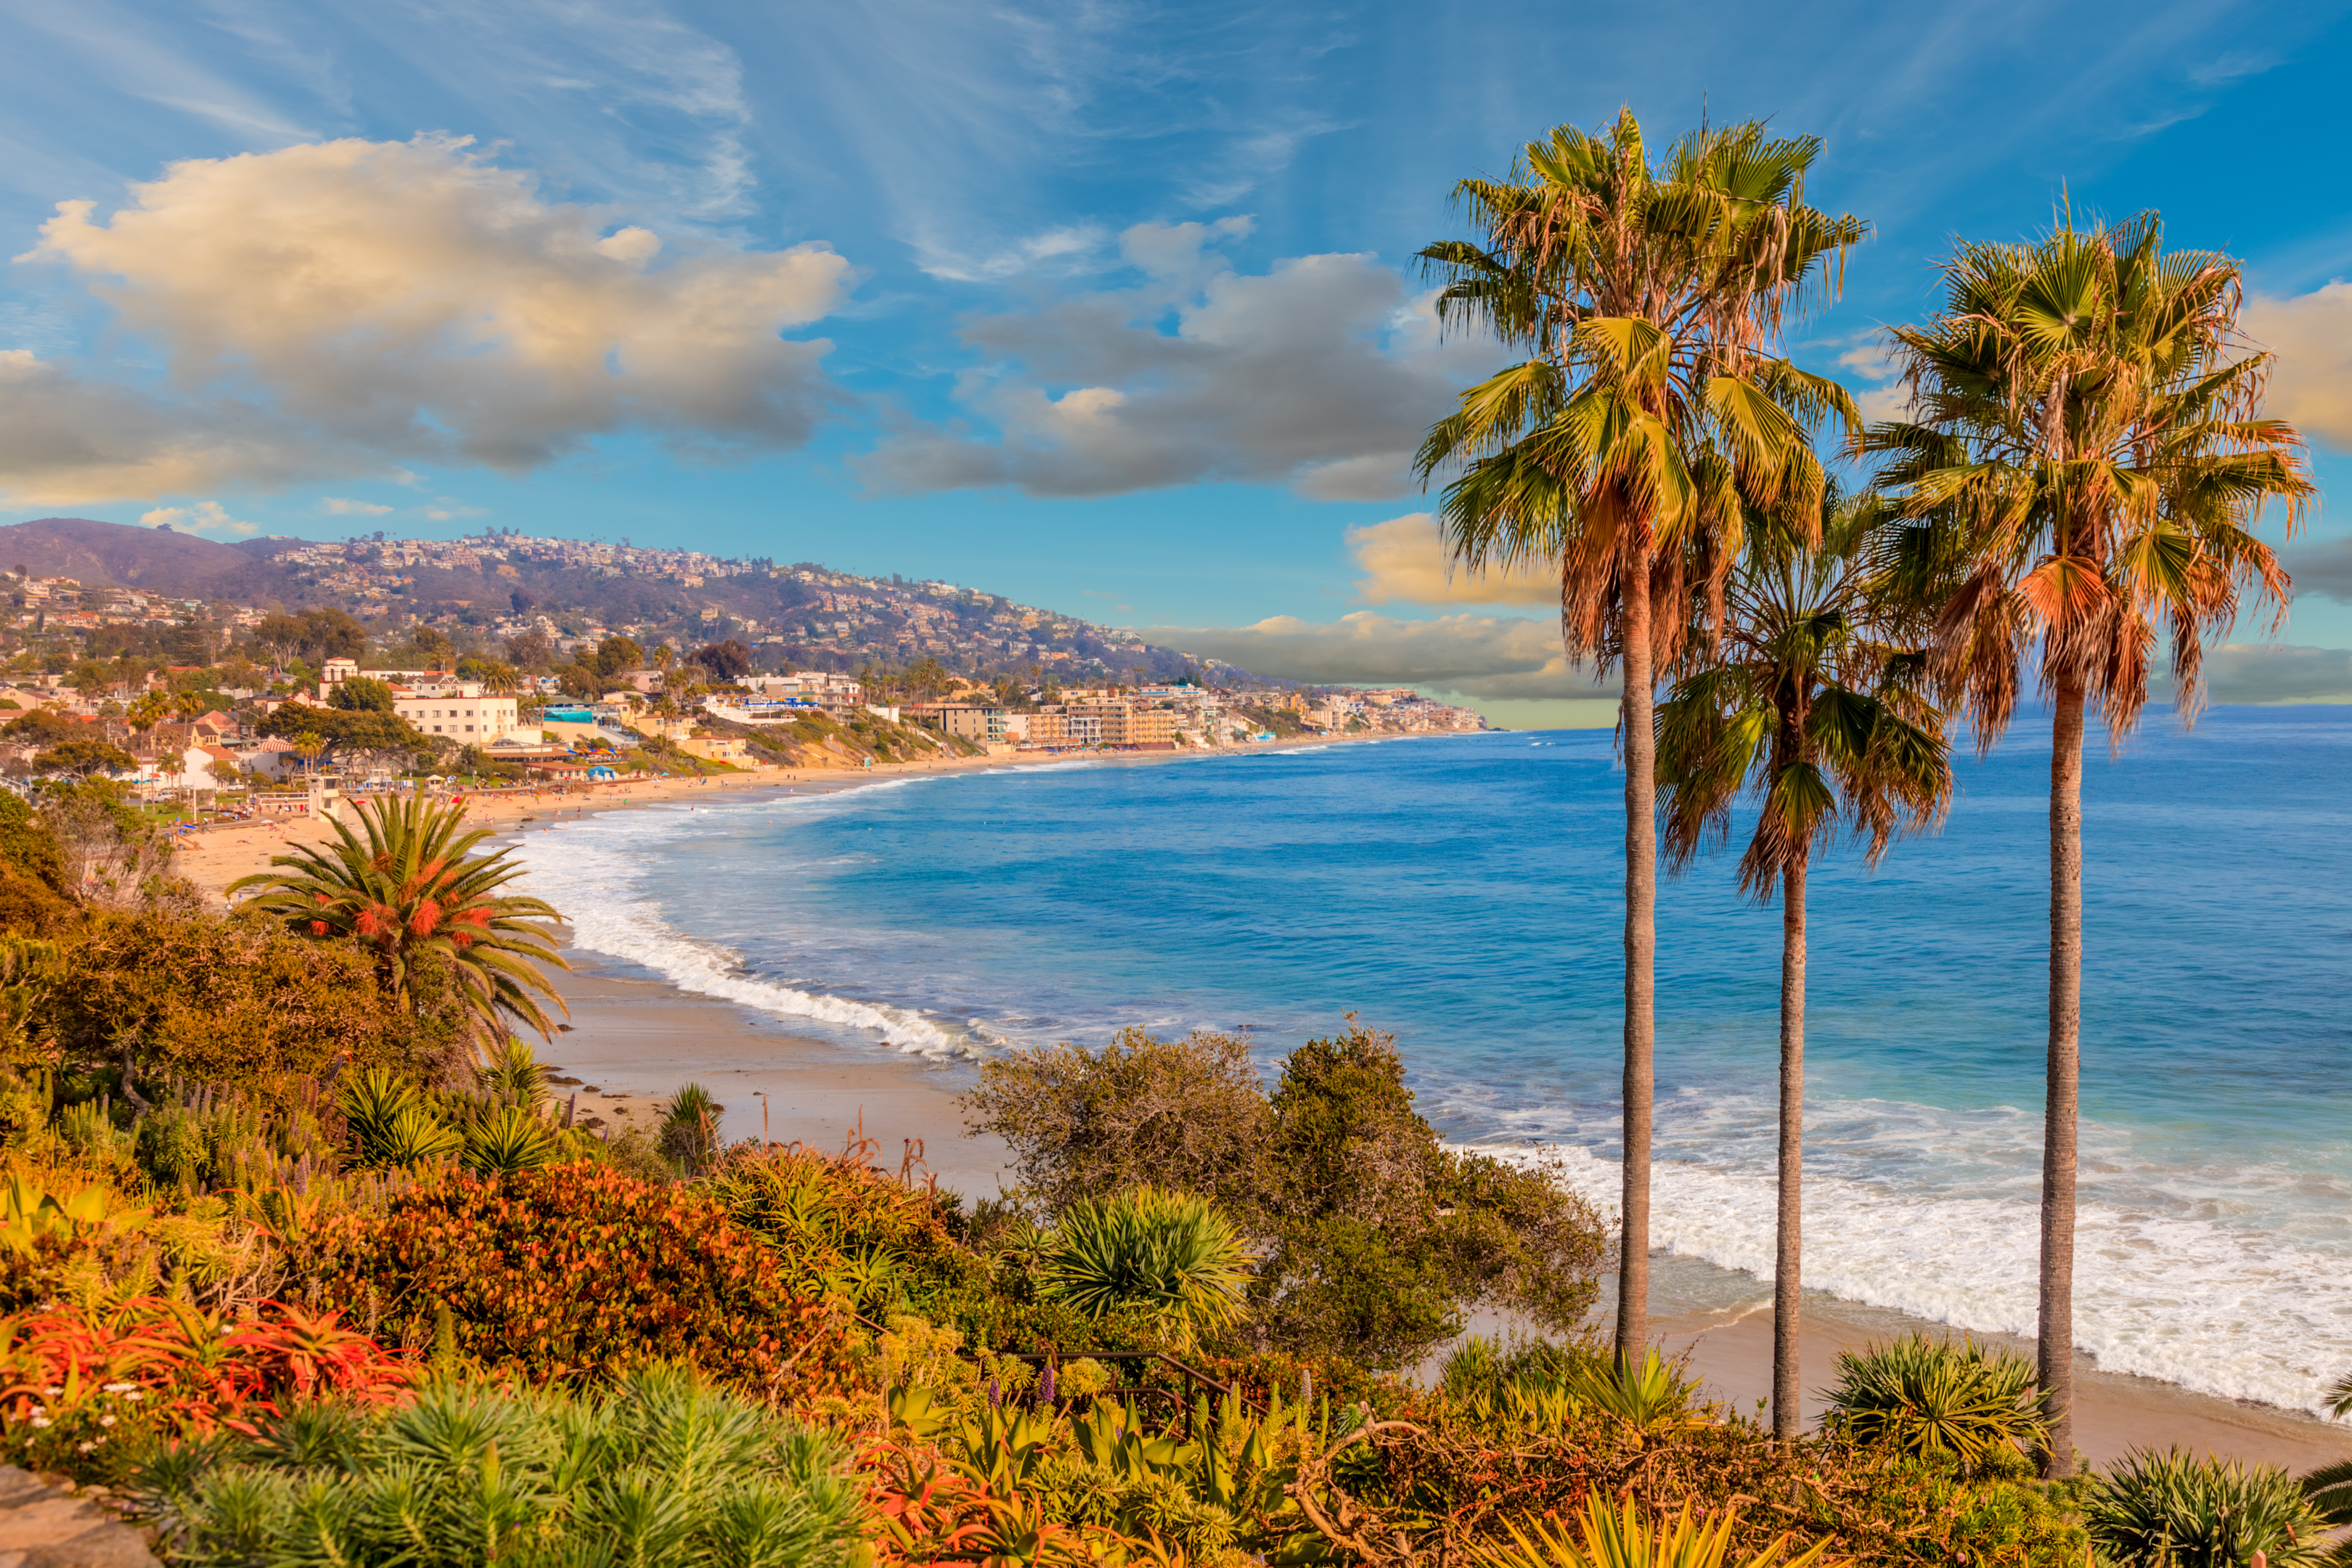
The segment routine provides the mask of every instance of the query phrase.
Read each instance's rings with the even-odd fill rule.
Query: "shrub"
[[[1231,1221],[1204,1197],[1143,1185],[1102,1200],[1081,1200],[1063,1211],[1042,1266],[1043,1293],[1066,1301],[1090,1319],[1121,1307],[1139,1307],[1170,1316],[1194,1331],[1225,1329],[1239,1317],[1250,1272],[1249,1251]]]
[[[707,1189],[738,1224],[769,1242],[786,1278],[806,1294],[841,1298],[873,1321],[904,1311],[942,1321],[989,1289],[988,1265],[959,1244],[949,1225],[949,1211],[935,1193],[895,1179],[860,1158],[855,1148],[836,1158],[795,1146],[738,1150],[706,1183]]]
[[[1198,1032],[1180,1041],[1162,1041],[1132,1028],[1097,1053],[1069,1044],[1024,1050],[982,1064],[979,1084],[962,1098],[970,1123],[1007,1142],[1024,1192],[1051,1214],[1087,1196],[1153,1183],[1209,1194],[1237,1213],[1253,1205],[1262,1187],[1261,1164],[1273,1118],[1244,1036]]]
[[[837,1389],[847,1376],[846,1345],[833,1310],[790,1286],[767,1249],[709,1197],[688,1188],[653,1186],[593,1163],[570,1163],[488,1178],[446,1173],[376,1213],[331,1215],[287,1251],[288,1262],[316,1300],[382,1324],[411,1346],[433,1343],[442,1312],[455,1351],[487,1370],[544,1384],[613,1375],[656,1358],[679,1358],[762,1398],[806,1397]]]
[[[2082,1509],[2090,1537],[2103,1559],[2122,1568],[2245,1568],[2259,1552],[2279,1568],[2300,1568],[2326,1557],[2326,1521],[2303,1489],[2281,1468],[2190,1456],[2176,1448],[2162,1452],[2135,1451],[2103,1475],[2092,1479]]]
[[[535,1563],[701,1563],[828,1568],[857,1558],[866,1513],[845,1452],[831,1440],[673,1368],[647,1367],[630,1373],[607,1394],[583,1397],[446,1382],[425,1388],[408,1407],[373,1414],[331,1405],[298,1405],[247,1441],[215,1453],[167,1452],[147,1465],[142,1479],[144,1503],[163,1522],[175,1562],[275,1568],[320,1563],[449,1565],[499,1562]]]
[[[1341,1036],[1304,1045],[1286,1060],[1276,1093],[1265,1094],[1239,1037],[1200,1035],[1171,1044],[1132,1031],[1099,1054],[1067,1045],[991,1063],[965,1102],[971,1123],[1011,1142],[1027,1196],[1057,1213],[1088,1194],[1150,1182],[1208,1196],[1231,1215],[1262,1257],[1234,1347],[1355,1359],[1376,1370],[1406,1365],[1459,1330],[1465,1312],[1482,1305],[1509,1308],[1558,1332],[1574,1332],[1595,1292],[1607,1246],[1597,1215],[1544,1172],[1446,1150],[1414,1109],[1391,1038],[1351,1023]]]
[[[1838,1355],[1839,1379],[1829,1398],[1829,1418],[1858,1443],[1887,1445],[1915,1456],[1948,1455],[1969,1468],[2008,1463],[2007,1456],[2044,1441],[2048,1428],[2035,1404],[2033,1370],[2024,1357],[1965,1340],[1956,1343],[1916,1333],[1899,1340]]]
[[[54,1037],[70,1062],[110,1062],[128,1054],[146,1073],[177,1073],[209,1081],[244,1083],[294,1075],[324,1076],[339,1058],[358,1068],[385,1066],[428,1077],[439,1071],[456,1039],[456,1016],[445,1000],[426,1005],[413,1018],[384,1005],[368,957],[352,948],[304,941],[252,921],[191,914],[89,912],[57,935],[65,975],[35,1021],[36,1031]]]

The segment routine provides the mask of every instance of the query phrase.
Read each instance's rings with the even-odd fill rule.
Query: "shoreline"
[[[613,1131],[657,1129],[662,1103],[685,1082],[698,1082],[722,1104],[722,1131],[730,1141],[762,1137],[836,1152],[861,1129],[877,1163],[929,1175],[971,1201],[995,1195],[1010,1152],[998,1140],[968,1137],[954,1097],[970,1079],[970,1066],[894,1050],[858,1049],[796,1032],[793,1022],[723,998],[694,993],[629,963],[573,946],[567,930],[561,946],[574,969],[560,984],[572,1016],[540,1053],[555,1076],[558,1097],[575,1096],[579,1119]],[[2352,1457],[2352,1428],[2290,1409],[2202,1394],[2157,1379],[2102,1371],[2089,1356],[2077,1353],[2076,1445],[2095,1463],[2109,1463],[2132,1448],[2178,1446],[2302,1470]],[[560,786],[480,801],[479,824],[504,838],[529,825],[551,832],[572,816],[725,796],[826,795],[908,777],[1051,766],[1056,762],[1139,764],[1373,741],[1318,736],[1237,751],[981,757],[836,772],[774,769],[693,779]],[[1706,1383],[1705,1396],[1751,1411],[1770,1388],[1770,1282],[1673,1253],[1654,1254],[1651,1313],[1656,1337]],[[1912,1331],[1958,1339],[1961,1331],[1927,1319],[1809,1290],[1801,1347],[1807,1418],[1818,1415],[1840,1352]],[[283,833],[225,831],[181,848],[173,868],[217,898],[234,878],[259,869],[287,843],[328,837],[320,825],[299,818]],[[1979,1332],[1970,1338],[2032,1353],[2032,1341]]]

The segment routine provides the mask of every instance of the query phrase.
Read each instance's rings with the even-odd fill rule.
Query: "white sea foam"
[[[2078,1216],[2075,1340],[2105,1370],[2158,1378],[2213,1394],[2318,1411],[2323,1389],[2352,1366],[2352,1289],[2344,1258],[2147,1203],[2115,1203],[2088,1182]],[[1891,1183],[1810,1174],[1806,1179],[1805,1284],[1841,1297],[1979,1331],[2032,1335],[2037,1320],[2037,1194],[1934,1196]],[[1775,1191],[1769,1168],[1730,1169],[1665,1160],[1654,1166],[1653,1245],[1769,1280],[1773,1271]],[[1559,1177],[1605,1213],[1615,1212],[1619,1167],[1579,1146],[1551,1146]],[[1521,1144],[1486,1149],[1507,1160],[1537,1157]]]
[[[692,830],[704,816],[732,816],[766,807],[819,808],[838,797],[803,796],[765,801],[740,801],[695,812],[583,819],[555,843],[543,834],[526,834],[517,846],[517,857],[528,868],[528,890],[563,911],[576,947],[649,968],[686,992],[712,996],[770,1014],[874,1034],[903,1052],[938,1058],[974,1055],[982,1048],[983,1037],[907,1009],[814,991],[746,973],[740,953],[721,944],[692,938],[671,926],[636,886],[648,868],[648,840]],[[919,780],[895,780],[875,785],[884,789]]]

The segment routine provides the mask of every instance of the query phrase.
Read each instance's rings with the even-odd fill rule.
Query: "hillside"
[[[0,528],[0,567],[38,577],[68,577],[86,585],[139,589],[178,598],[225,598],[240,604],[277,598],[291,603],[299,586],[265,554],[190,534],[79,518],[52,517]]]
[[[978,676],[1040,670],[1063,680],[1172,679],[1189,668],[1227,683],[1254,683],[1246,671],[1144,643],[1129,633],[958,584],[858,576],[821,566],[492,532],[461,541],[369,539],[319,542],[279,537],[226,544],[183,533],[83,519],[53,517],[0,529],[0,567],[181,598],[221,599],[257,609],[336,606],[359,616],[387,641],[413,620],[444,625],[462,646],[479,646],[538,626],[572,637],[614,633],[689,647],[733,637],[753,647],[759,665],[850,671],[869,661],[893,667],[932,657],[956,673]]]

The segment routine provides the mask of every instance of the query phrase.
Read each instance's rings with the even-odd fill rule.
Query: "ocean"
[[[1421,1108],[1450,1140],[1509,1154],[1549,1145],[1579,1189],[1611,1207],[1617,1154],[1622,780],[1606,731],[1439,737],[1136,763],[1086,760],[595,816],[519,840],[529,889],[567,913],[581,946],[854,1048],[971,1059],[1028,1042],[1105,1042],[1122,1027],[1250,1029],[1267,1059],[1356,1016],[1398,1037]],[[2352,1361],[2352,709],[2216,709],[2189,734],[2156,712],[2115,760],[2095,750],[2086,776],[2086,933],[2078,1342],[2106,1369],[2306,1410]],[[1938,834],[1897,844],[1875,872],[1840,848],[1811,878],[1807,1285],[1975,1331],[2033,1331],[2046,948],[2046,724],[2026,721],[1987,760],[1962,759],[1952,815]],[[1770,1272],[1779,916],[1737,897],[1729,852],[1660,885],[1655,1244],[1760,1278]]]

